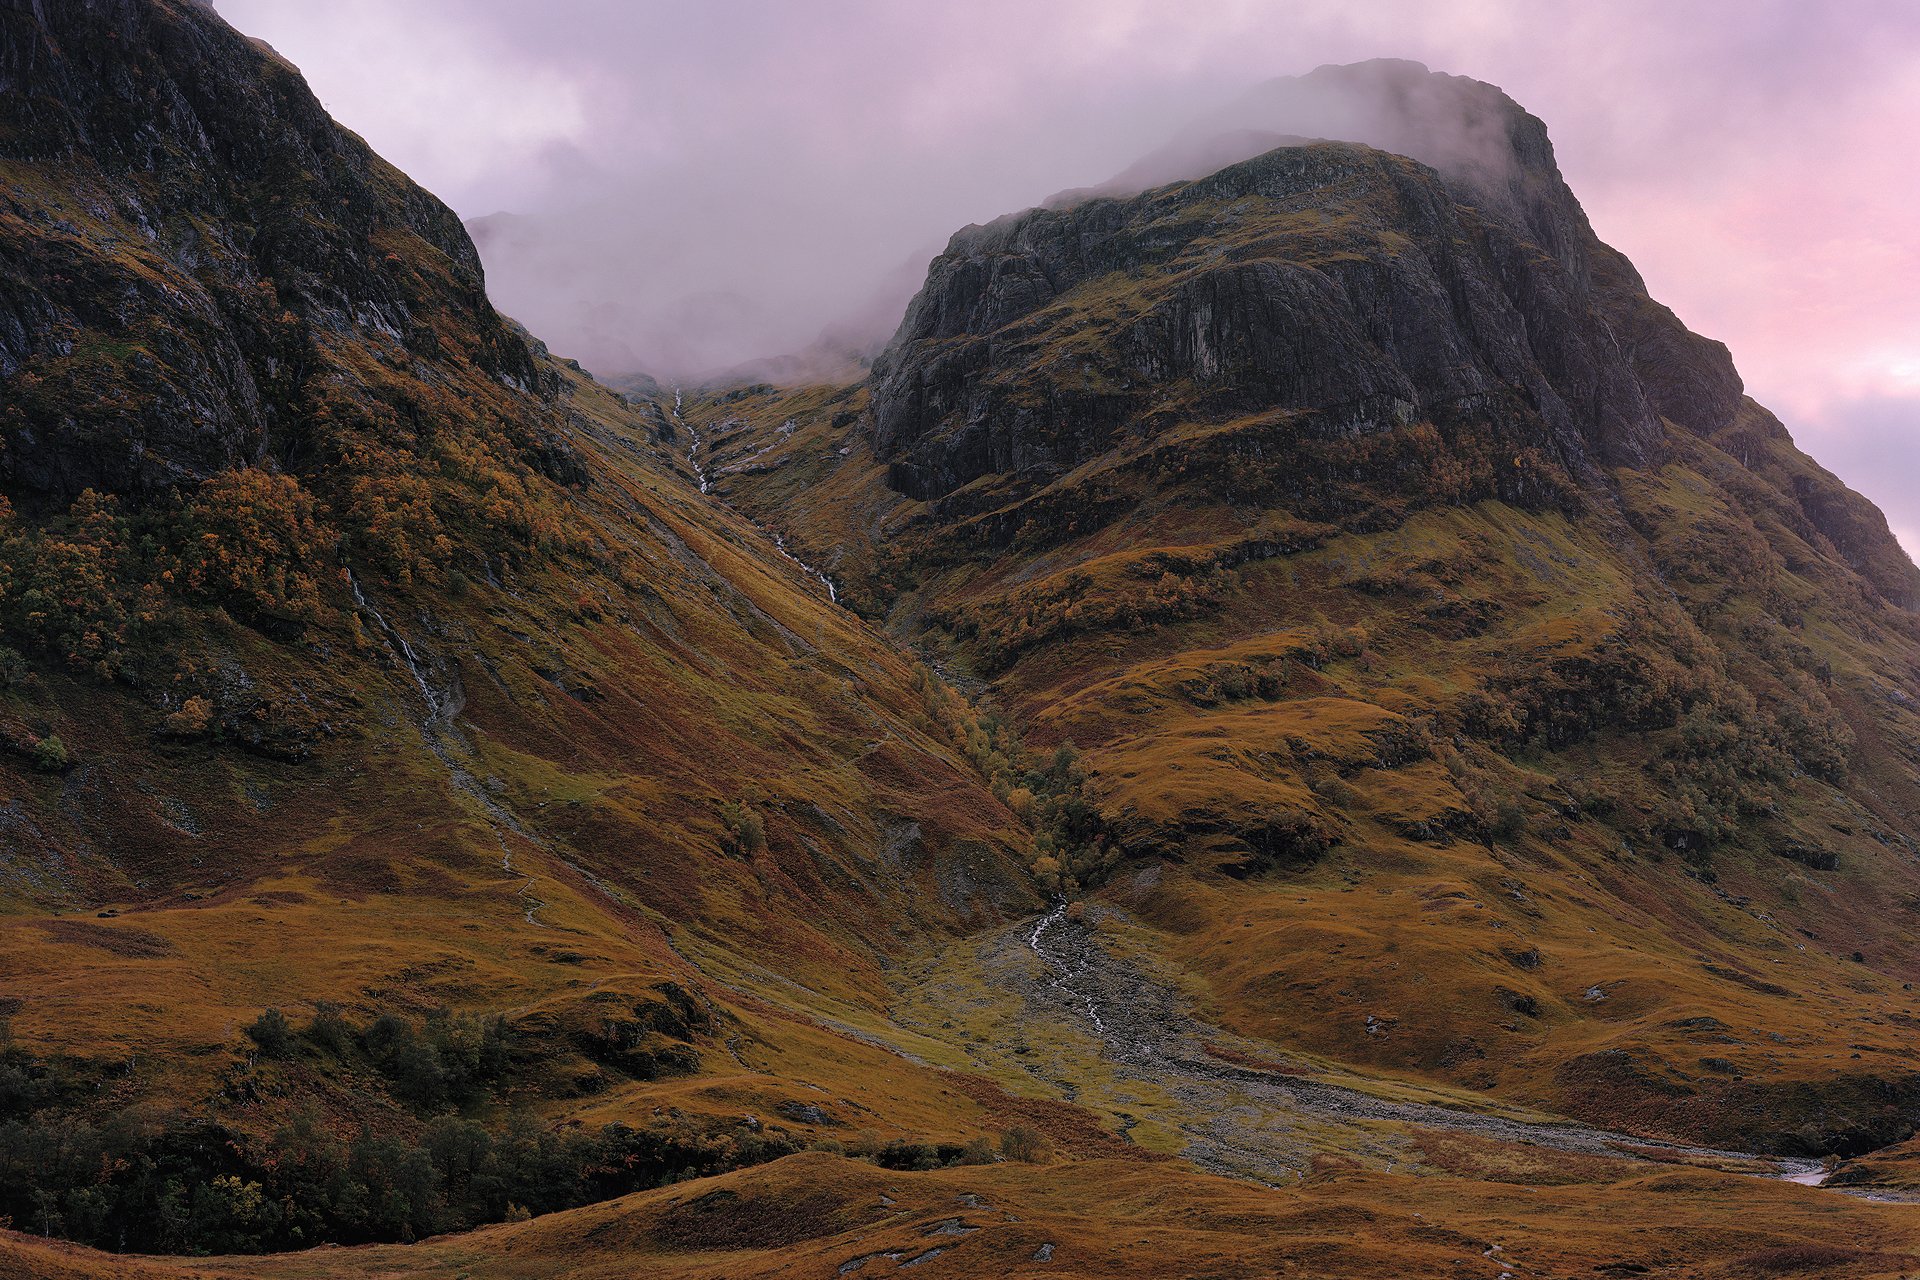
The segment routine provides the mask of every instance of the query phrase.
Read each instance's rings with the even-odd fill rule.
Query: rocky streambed
[[[1820,1160],[1776,1157],[1659,1141],[1564,1121],[1545,1121],[1383,1096],[1301,1074],[1222,1059],[1208,1049],[1237,1039],[1196,1019],[1181,994],[1121,954],[1100,932],[1060,909],[997,932],[980,944],[979,961],[990,981],[1003,985],[1022,1007],[1009,1052],[1023,1070],[1079,1102],[1111,1114],[1126,1133],[1148,1113],[1178,1135],[1184,1157],[1211,1171],[1278,1185],[1303,1177],[1313,1154],[1338,1149],[1387,1168],[1413,1157],[1409,1130],[1436,1130],[1574,1153],[1657,1163],[1683,1163],[1819,1185],[1828,1172]],[[1094,906],[1095,919],[1114,910]]]

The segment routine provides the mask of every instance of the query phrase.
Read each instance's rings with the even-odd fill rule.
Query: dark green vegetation
[[[310,1115],[296,1115],[288,1126],[259,1143],[215,1123],[166,1116],[114,1117],[98,1128],[86,1123],[10,1121],[0,1125],[0,1209],[19,1227],[117,1252],[212,1254],[298,1249],[322,1242],[405,1241],[574,1206],[790,1154],[798,1148],[791,1136],[701,1132],[692,1126],[637,1129],[615,1123],[596,1130],[545,1131],[522,1118],[497,1133],[470,1119],[447,1115],[431,1121],[416,1139],[363,1129],[347,1139],[333,1137]]]

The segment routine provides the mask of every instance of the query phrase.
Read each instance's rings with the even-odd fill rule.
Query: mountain
[[[293,67],[190,0],[0,1],[0,1159],[0,1269],[11,1275],[1020,1275],[1901,1274],[1920,1264],[1910,1207],[1797,1184],[1823,1175],[1898,1200],[1920,1088],[1911,1061],[1919,579],[1872,508],[1798,453],[1713,344],[1687,333],[1587,227],[1538,124],[1493,90],[1406,67],[1318,74],[1425,86],[1406,101],[1494,103],[1513,154],[1459,173],[1354,142],[1293,144],[1134,193],[1071,198],[955,237],[871,373],[841,385],[603,386],[490,307],[475,247],[453,214],[325,116]],[[1264,121],[1223,146],[1298,133]]]
[[[681,473],[670,421],[627,405],[491,310],[473,247],[453,214],[328,119],[293,68],[195,3],[92,0],[0,9],[0,368],[5,372],[0,543],[0,880],[7,1154],[0,1162],[0,1211],[35,1229],[123,1247],[197,1249],[423,1234],[544,1194],[566,1204],[689,1167],[719,1168],[785,1151],[844,1114],[963,1140],[982,1105],[845,1032],[885,1005],[884,974],[909,945],[1036,908],[1020,825],[993,798],[930,708],[925,672],[829,599],[752,525],[701,497]],[[154,1206],[171,1177],[190,1202],[221,1176],[261,1182],[290,1147],[406,1164],[456,1099],[473,1138],[527,1121],[548,1147],[572,1125],[664,1162],[587,1186],[583,1167],[437,1209],[438,1189],[401,1206],[330,1203],[248,1233],[216,1206],[170,1219]],[[95,1187],[102,1160],[138,1171]]]
[[[1751,1150],[1849,1154],[1909,1133],[1920,1089],[1909,1060],[1920,753],[1920,578],[1876,511],[1797,450],[1776,418],[1747,397],[1723,346],[1690,333],[1594,233],[1559,175],[1544,126],[1493,88],[1395,63],[1326,69],[1258,100],[1373,101],[1365,126],[1446,168],[1359,142],[1300,141],[1137,194],[1071,196],[954,236],[869,379],[838,388],[730,390],[712,397],[715,489],[835,579],[843,598],[979,685],[1033,752],[1076,746],[1094,816],[1058,845],[1058,878],[1124,910],[1229,1029],[1359,1069],[1468,1088],[1592,1121]],[[1458,139],[1436,102],[1477,123],[1470,152],[1445,153],[1394,113]],[[1263,118],[1267,138],[1327,125]]]

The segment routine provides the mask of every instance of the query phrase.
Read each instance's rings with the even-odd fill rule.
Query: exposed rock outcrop
[[[528,388],[539,379],[531,352],[487,304],[479,259],[455,214],[332,122],[293,66],[230,29],[202,4],[125,0],[10,0],[0,8],[0,374],[9,384],[0,475],[17,500],[64,502],[86,487],[139,498],[232,466],[295,453],[310,381],[328,374],[319,336],[359,328],[396,334],[413,354],[433,358],[450,346],[497,378]],[[426,272],[407,238],[440,260]],[[48,188],[48,165],[60,166],[59,190]]]

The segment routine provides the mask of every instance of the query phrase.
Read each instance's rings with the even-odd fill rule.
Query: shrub
[[[277,1059],[292,1057],[294,1045],[292,1030],[286,1018],[277,1008],[268,1008],[253,1022],[244,1028],[245,1034],[254,1042],[262,1056]]]
[[[984,1165],[996,1163],[999,1159],[994,1142],[982,1136],[971,1139],[963,1146],[961,1155],[957,1163],[964,1165]]]
[[[352,1027],[344,1017],[338,1005],[328,1001],[318,1001],[315,1006],[315,1013],[306,1033],[309,1040],[328,1053],[336,1057],[342,1056],[351,1048],[354,1036]]]
[[[1006,1160],[1027,1163],[1042,1164],[1050,1161],[1052,1154],[1052,1144],[1044,1134],[1032,1126],[1017,1123],[1001,1134],[1000,1153]]]
[[[194,738],[206,734],[212,725],[214,708],[212,702],[203,696],[196,695],[188,698],[180,707],[165,718],[165,730],[171,736],[183,738]]]
[[[70,755],[65,745],[57,735],[49,734],[34,743],[31,751],[35,767],[44,772],[62,772],[70,765]]]
[[[764,823],[758,812],[749,805],[739,801],[728,801],[721,805],[721,817],[728,833],[724,842],[728,853],[750,856],[764,851],[767,847]]]

